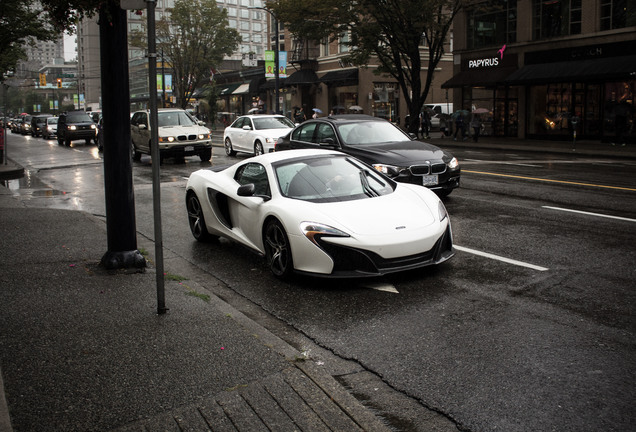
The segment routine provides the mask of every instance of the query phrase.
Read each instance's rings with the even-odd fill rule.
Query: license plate
[[[423,186],[433,186],[438,184],[438,175],[431,175],[427,176],[424,176],[422,177],[423,181]]]
[[[187,152],[194,151],[194,147],[192,146],[186,146],[184,150],[186,151],[184,152]]]

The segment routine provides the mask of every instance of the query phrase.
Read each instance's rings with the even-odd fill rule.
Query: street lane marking
[[[547,268],[524,262],[503,257],[485,252],[479,251],[456,245],[453,245],[455,249],[465,252],[500,261],[515,265],[532,269],[540,271],[548,271],[549,269]]]
[[[581,214],[607,218],[626,221],[631,222],[636,222],[636,219],[622,217],[610,215],[596,213],[588,212],[577,210],[562,208],[547,206],[542,206],[542,208],[550,209]]]
[[[480,171],[464,170],[463,168],[462,173],[470,173],[487,175],[520,179],[554,183],[566,184],[584,186],[602,188],[619,190],[630,191],[636,192],[636,188],[630,188],[614,186],[602,185],[587,183],[548,179],[539,178],[522,176],[505,174],[485,172]]]

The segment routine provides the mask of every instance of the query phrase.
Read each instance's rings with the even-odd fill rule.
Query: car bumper
[[[211,141],[199,141],[197,142],[191,142],[163,144],[159,144],[159,149],[161,154],[166,157],[185,156],[197,155],[204,151],[212,148],[212,144]]]
[[[438,237],[430,239],[432,246],[427,250],[420,251],[406,255],[386,258],[370,250],[343,244],[321,241],[321,254],[302,253],[294,255],[294,265],[296,273],[329,278],[350,278],[375,277],[398,272],[412,270],[441,263],[451,258],[454,254],[452,234],[450,222]],[[301,248],[298,243],[306,239],[290,237],[292,249],[300,252]],[[404,245],[404,250],[409,250],[411,245]],[[420,241],[425,243],[427,238]],[[309,247],[315,248],[313,244]]]

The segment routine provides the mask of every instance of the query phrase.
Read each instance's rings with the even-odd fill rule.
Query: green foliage
[[[210,69],[218,67],[225,56],[230,54],[236,50],[241,39],[239,33],[228,26],[227,11],[218,7],[215,0],[176,0],[173,8],[169,10],[170,14],[164,17],[156,23],[157,50],[162,50],[166,59],[172,66],[174,77],[173,82],[178,98],[178,105],[185,108],[189,99],[197,86],[207,79],[210,75]],[[131,33],[130,41],[131,45],[142,48],[146,46],[146,29]]]
[[[435,70],[444,52],[444,45],[453,19],[462,6],[462,0],[326,0],[319,2],[312,0],[268,0],[267,5],[297,38],[319,41],[328,36],[333,41],[343,34],[348,34],[350,51],[343,60],[359,66],[365,66],[372,62],[378,62],[377,74],[389,74],[397,81],[412,117],[417,117],[427,97]],[[423,67],[427,71],[423,81],[422,76]],[[413,128],[417,127],[417,122],[412,122]]]
[[[23,46],[29,43],[33,43],[37,40],[53,40],[59,33],[55,31],[50,22],[48,14],[43,12],[33,4],[20,0],[1,0],[0,5],[0,81],[4,81],[5,73],[14,69],[18,61],[27,58]]]

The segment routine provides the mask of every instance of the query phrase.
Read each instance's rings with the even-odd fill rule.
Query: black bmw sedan
[[[362,160],[396,181],[421,185],[429,188],[442,197],[447,196],[455,188],[459,187],[461,170],[457,159],[449,153],[433,145],[415,140],[387,120],[365,115],[336,115],[306,121],[299,125],[277,141],[275,151],[304,148],[319,148],[336,149]]]

